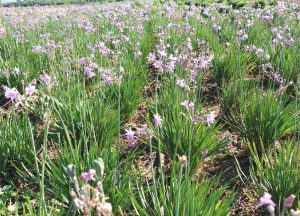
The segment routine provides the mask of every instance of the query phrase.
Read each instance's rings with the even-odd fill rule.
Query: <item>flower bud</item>
[[[67,166],[67,170],[68,174],[71,178],[75,176],[76,174],[76,166],[73,164],[71,164]]]
[[[296,197],[294,194],[292,194],[284,200],[284,207],[287,208],[291,208],[293,205],[294,201]]]
[[[187,166],[187,161],[188,163],[187,158],[185,155],[181,155],[183,156],[178,156],[179,161],[183,166]]]
[[[103,177],[104,173],[104,162],[102,158],[99,158],[93,161],[93,165],[92,165],[93,167],[96,171],[99,176]]]
[[[104,203],[102,207],[102,214],[105,216],[111,216],[112,214],[112,205],[109,203]]]

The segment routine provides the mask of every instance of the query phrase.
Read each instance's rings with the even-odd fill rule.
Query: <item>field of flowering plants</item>
[[[146,3],[132,2],[97,4],[0,8],[0,215],[91,215],[196,216],[257,215],[300,216],[300,125],[299,121],[300,83],[300,4],[285,1],[236,3],[226,1],[194,3],[153,1]]]

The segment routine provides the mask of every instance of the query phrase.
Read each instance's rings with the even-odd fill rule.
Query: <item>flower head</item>
[[[40,45],[36,45],[38,46],[33,46],[32,48],[32,52],[37,53],[44,53],[47,51]]]
[[[248,35],[245,30],[246,29],[242,29],[238,31],[237,34],[237,40],[239,41],[243,41],[248,39]]]
[[[6,86],[4,86],[5,93],[5,97],[8,99],[12,100],[16,99],[19,95],[19,93],[17,89],[15,88],[10,88]]]
[[[16,67],[15,67],[13,71],[15,75],[19,75],[20,73],[20,69]]]
[[[194,106],[195,106],[194,102],[191,101],[191,102],[187,100],[185,100],[180,104],[183,106],[188,110],[194,111],[192,110],[194,110]]]
[[[107,84],[112,84],[113,82],[113,78],[111,76],[104,74],[102,74],[102,80]]]
[[[138,137],[141,136],[143,131],[142,132],[142,128],[136,127],[135,130],[135,132]]]
[[[84,67],[84,73],[89,77],[87,78],[91,78],[95,76],[97,75],[93,72],[92,68],[88,67]]]
[[[154,114],[153,118],[153,122],[155,126],[161,127],[162,125],[163,120],[160,115],[156,114]]]
[[[296,198],[297,197],[293,194],[292,194],[284,200],[284,207],[287,208],[291,208],[293,205],[294,201]]]
[[[156,60],[156,56],[152,53],[149,53],[149,54],[147,58],[148,61],[152,63],[153,62]]]
[[[37,92],[36,86],[35,85],[29,84],[25,89],[25,95],[31,95]]]
[[[206,121],[208,125],[210,125],[215,122],[215,117],[217,116],[213,113],[215,112],[210,112],[209,114],[204,117],[206,117]]]
[[[186,87],[185,80],[181,79],[177,79],[176,82],[177,85],[181,88],[185,88]]]
[[[131,149],[133,149],[137,147],[138,140],[137,139],[133,139],[132,142],[127,146]]]
[[[266,192],[265,192],[263,196],[261,197],[257,206],[257,208],[258,208],[262,206],[267,205],[267,208],[270,214],[273,214],[275,210],[275,206],[276,206],[274,202],[273,202],[271,198],[272,198],[271,194],[270,194]]]
[[[95,174],[96,176],[96,171],[93,169],[91,169],[87,172],[83,172],[81,175],[81,179],[84,180],[88,181],[89,180],[94,180]]]
[[[40,80],[43,81],[46,86],[49,86],[51,84],[51,80],[52,80],[51,76],[50,76],[46,74],[40,76]]]
[[[126,133],[125,134],[126,139],[129,140],[133,140],[134,138],[135,133],[136,132],[132,131],[131,127],[130,129],[125,129]]]

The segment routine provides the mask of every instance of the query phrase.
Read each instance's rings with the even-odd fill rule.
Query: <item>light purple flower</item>
[[[267,205],[267,208],[270,214],[273,215],[275,210],[275,206],[276,206],[274,202],[273,202],[271,198],[272,198],[271,194],[270,194],[266,192],[265,192],[263,196],[261,197],[257,206],[257,208],[261,207],[265,205]]]
[[[190,111],[194,110],[194,104],[195,106],[194,102],[191,102],[187,100],[184,101],[180,104],[182,105],[188,110],[192,110]]]
[[[192,102],[189,102],[188,107],[189,108],[192,110],[193,110],[195,105],[194,102],[190,101]]]
[[[211,113],[205,116],[206,117],[206,121],[208,125],[210,125],[215,122],[215,117],[217,116],[213,113],[215,112],[209,112]]]
[[[251,27],[253,25],[253,21],[249,19],[246,21],[246,26],[249,27]]]
[[[193,49],[192,43],[190,38],[187,38],[187,42],[186,40],[185,45],[191,52]]]
[[[190,76],[189,77],[190,81],[195,81],[197,77],[197,72],[195,70],[191,70],[190,72]]]
[[[291,46],[294,45],[295,41],[291,38],[286,41],[287,46]]]
[[[162,125],[163,120],[160,115],[156,114],[154,114],[153,119],[154,125],[158,127],[161,127]]]
[[[273,77],[273,78],[276,82],[280,82],[281,80],[281,76],[280,72],[277,71],[272,73]]]
[[[135,132],[138,137],[142,135],[142,128],[136,127],[135,130]]]
[[[259,57],[263,57],[264,53],[264,50],[261,48],[257,48],[255,52],[255,54]]]
[[[38,46],[33,46],[32,48],[32,52],[37,53],[44,53],[47,51],[40,45],[36,45]]]
[[[50,76],[46,74],[40,76],[40,80],[44,82],[45,85],[49,86],[51,84],[51,80],[52,80],[51,76]]]
[[[134,138],[135,133],[136,132],[132,131],[131,127],[130,129],[125,129],[126,133],[125,134],[126,139],[129,140],[133,140]]]
[[[198,123],[204,122],[205,121],[203,117],[199,116],[194,116],[194,121]]]
[[[20,69],[16,67],[15,67],[13,71],[16,75],[19,75],[20,73]]]
[[[150,63],[153,63],[156,59],[156,58],[155,54],[151,53],[149,53],[147,59]]]
[[[183,100],[185,101],[181,102],[181,105],[188,109],[188,107],[189,101],[187,100]]]
[[[180,88],[185,88],[186,87],[185,80],[183,79],[178,79],[177,78],[176,83]]]
[[[216,24],[215,22],[212,26],[213,30],[217,32],[220,31],[221,31],[221,26]]]
[[[243,41],[248,39],[248,35],[245,30],[246,29],[242,29],[237,32],[237,36],[236,36],[238,41]]]
[[[135,139],[127,146],[132,149],[135,148],[136,148],[138,141],[139,140]]]
[[[166,51],[164,50],[157,50],[158,53],[160,57],[166,57],[167,55]]]
[[[94,180],[95,174],[96,176],[96,171],[93,169],[91,169],[87,172],[83,172],[80,177],[81,177],[82,180],[87,180],[85,181]]]
[[[163,70],[163,62],[160,60],[156,60],[153,62],[153,66],[159,71],[162,72]]]
[[[92,68],[88,67],[84,67],[84,73],[89,77],[87,78],[91,78],[95,76],[97,75],[93,72]]]
[[[179,58],[178,57],[174,57],[173,53],[172,55],[171,53],[168,59],[172,62],[174,62],[174,64],[179,61]]]
[[[10,88],[6,86],[4,86],[5,93],[5,97],[11,100],[12,100],[16,99],[19,95],[19,93],[16,88]]]
[[[170,63],[164,65],[165,70],[170,73],[173,73],[174,71],[175,66],[174,62],[170,62]]]
[[[79,60],[79,64],[81,65],[85,65],[87,62],[87,58],[85,57],[81,57]]]
[[[107,84],[112,84],[113,82],[113,78],[111,76],[104,74],[102,74],[102,80]]]
[[[31,95],[37,92],[36,86],[35,85],[29,84],[25,89],[25,95]]]

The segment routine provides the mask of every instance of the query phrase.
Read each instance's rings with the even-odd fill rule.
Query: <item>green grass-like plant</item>
[[[229,212],[235,198],[234,193],[226,193],[226,186],[219,186],[220,181],[220,177],[214,177],[211,179],[201,179],[200,182],[190,180],[186,171],[185,173],[183,166],[180,170],[177,174],[173,172],[169,178],[165,179],[153,176],[152,180],[146,180],[144,185],[137,181],[137,187],[132,189],[131,194],[131,198],[136,214],[145,216],[152,215],[158,216],[200,215],[227,215]]]
[[[240,122],[238,123],[233,123],[232,127],[238,131],[242,137],[252,144],[255,144],[258,152],[262,151],[261,145],[263,145],[266,149],[270,146],[274,145],[277,140],[288,134],[292,132],[295,126],[295,118],[297,117],[297,113],[295,113],[295,107],[293,103],[289,104],[285,103],[284,99],[279,97],[273,93],[269,91],[265,93],[260,91],[254,91],[252,95],[241,97],[239,104],[241,112],[239,116]]]
[[[162,113],[163,123],[163,127],[154,129],[155,133],[156,143],[156,147],[160,144],[161,152],[169,156],[172,160],[176,160],[178,155],[186,155],[189,159],[190,167],[192,171],[196,171],[199,166],[203,160],[201,156],[203,151],[208,150],[208,156],[212,155],[225,145],[225,141],[220,139],[218,133],[221,127],[214,125],[207,126],[205,123],[196,123],[188,117],[180,114],[179,112],[169,112],[166,110]]]
[[[259,154],[254,144],[250,147],[251,151],[252,160],[253,162],[250,171],[250,175],[256,190],[259,194],[263,194],[263,192],[267,192],[271,194],[273,200],[276,204],[278,213],[282,210],[283,206],[283,202],[285,198],[292,194],[295,194],[298,200],[300,197],[300,186],[299,188],[300,177],[299,166],[300,166],[298,154],[297,152],[299,148],[299,143],[291,140],[281,144],[278,150],[274,145],[274,147]]]

